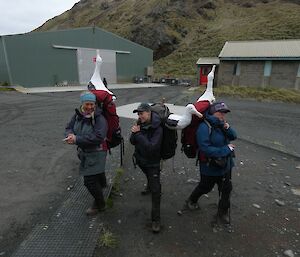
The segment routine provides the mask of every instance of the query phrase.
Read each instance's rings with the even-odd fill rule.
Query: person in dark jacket
[[[87,215],[94,215],[105,209],[105,202],[102,190],[106,186],[105,165],[106,163],[107,147],[105,139],[107,131],[107,122],[100,109],[96,108],[96,99],[95,95],[89,92],[83,92],[80,97],[81,104],[80,108],[75,110],[75,113],[66,128],[65,133],[66,137],[64,141],[69,144],[73,145],[77,145],[77,151],[80,162],[79,172],[84,178],[84,184],[94,199],[93,205],[85,211]]]
[[[160,153],[163,134],[163,130],[161,126],[161,122],[160,118],[157,113],[151,111],[149,104],[145,103],[141,103],[133,112],[138,114],[138,119],[137,124],[132,126],[131,130],[132,134],[131,133],[130,141],[135,147],[134,157],[137,165],[139,166],[147,178],[147,187],[144,193],[151,192],[152,196],[152,210],[151,214],[152,224],[152,228],[153,232],[160,232],[160,206],[161,194],[160,171],[160,160],[161,158]]]
[[[226,113],[231,112],[224,102],[217,102],[212,104],[206,116],[206,121],[201,122],[197,130],[197,141],[199,152],[200,176],[201,177],[200,182],[189,197],[186,203],[187,209],[192,210],[198,209],[200,207],[197,203],[198,199],[204,194],[206,194],[212,190],[215,184],[217,184],[220,196],[217,215],[218,220],[224,223],[230,223],[228,212],[230,205],[230,194],[232,190],[231,176],[231,172],[234,165],[233,160],[235,146],[229,142],[236,139],[236,133],[225,119]]]

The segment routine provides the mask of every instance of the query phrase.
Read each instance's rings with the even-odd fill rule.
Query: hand
[[[234,151],[235,147],[235,145],[233,144],[228,144],[228,146],[232,152]]]
[[[68,134],[68,135],[64,140],[66,143],[71,144],[75,144],[76,142],[76,136],[73,134]]]
[[[229,123],[225,122],[224,125],[224,129],[227,129],[225,130],[229,129],[230,126]]]
[[[140,131],[140,126],[138,125],[133,125],[131,129],[132,134],[133,133],[136,133]]]

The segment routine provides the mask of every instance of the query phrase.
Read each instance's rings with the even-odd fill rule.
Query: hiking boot
[[[94,202],[93,205],[86,210],[86,215],[89,216],[93,216],[99,213],[100,212],[105,211],[106,207],[107,206],[99,207],[98,207]]]
[[[152,229],[153,233],[159,233],[161,228],[160,222],[158,221],[152,221]]]
[[[194,203],[190,200],[186,200],[184,207],[186,210],[194,211],[200,209],[200,207],[197,202],[195,203]]]
[[[225,211],[221,210],[223,211],[218,211],[217,216],[218,221],[219,221],[223,224],[230,224],[230,217],[228,211]]]
[[[86,210],[86,215],[89,216],[96,216],[94,215],[98,214],[98,208],[90,207]]]
[[[149,186],[146,186],[142,192],[141,190],[141,195],[145,195],[143,196],[150,194],[151,193],[150,190]]]

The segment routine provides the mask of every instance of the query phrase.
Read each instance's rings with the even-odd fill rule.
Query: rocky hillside
[[[193,75],[195,71],[195,63],[200,56],[217,56],[227,40],[282,39],[300,38],[300,0],[82,0],[74,5],[72,9],[48,21],[36,30],[42,31],[91,26],[96,26],[119,35],[154,50],[155,66],[155,74],[167,74],[175,76],[185,75]]]

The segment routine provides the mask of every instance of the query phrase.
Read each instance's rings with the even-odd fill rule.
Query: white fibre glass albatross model
[[[185,112],[183,115],[171,114],[169,116],[166,122],[166,124],[168,127],[168,128],[176,130],[183,129],[188,126],[191,122],[192,118],[192,115],[195,115],[201,118],[204,116],[199,112],[198,112],[193,104],[187,104],[189,105],[185,106]]]
[[[97,54],[95,68],[94,72],[90,81],[88,85],[88,89],[91,90],[100,90],[105,91],[112,95],[114,95],[113,92],[112,92],[106,88],[102,80],[100,75],[101,67],[101,66],[103,62],[101,56],[100,58],[99,50],[97,50]]]
[[[202,101],[209,101],[211,105],[215,100],[215,98],[213,92],[213,83],[215,67],[216,67],[215,64],[210,72],[207,77],[208,81],[206,91],[201,95],[197,101],[197,102]]]

